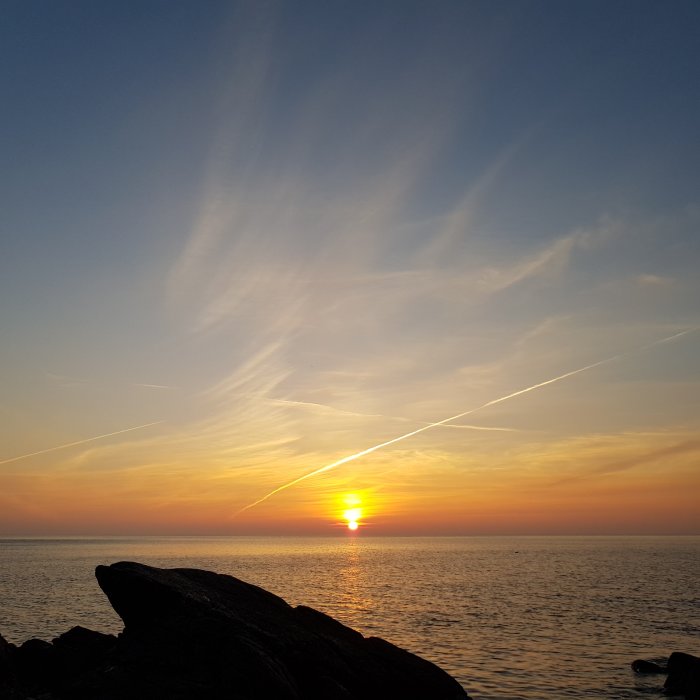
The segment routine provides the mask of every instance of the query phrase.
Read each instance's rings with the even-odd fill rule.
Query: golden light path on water
[[[698,331],[700,327],[694,327],[616,355],[595,362],[579,368],[489,401],[481,405],[433,423],[428,424],[404,434],[345,457],[309,472],[272,490],[258,499],[235,512],[232,517],[236,517],[246,511],[264,502],[273,496],[306,480],[331,470],[381,449],[436,427],[441,426],[468,415],[532,391],[560,381],[598,367],[605,365],[651,348],[674,340],[686,335]]]

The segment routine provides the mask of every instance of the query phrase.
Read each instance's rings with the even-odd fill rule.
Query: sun
[[[357,530],[359,526],[359,521],[362,515],[362,511],[360,507],[356,507],[345,510],[343,513],[343,517],[347,522],[349,530]]]
[[[349,530],[354,531],[358,530],[360,524],[360,520],[362,516],[362,509],[359,507],[361,502],[359,498],[356,494],[349,494],[343,497],[343,503],[347,506],[349,506],[342,514],[345,521],[347,521],[347,526]]]

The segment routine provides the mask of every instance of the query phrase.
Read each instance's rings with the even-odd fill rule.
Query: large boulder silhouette
[[[226,575],[195,569],[159,569],[128,561],[96,568],[97,581],[126,625],[118,638],[77,627],[50,643],[32,639],[18,648],[0,641],[0,687],[11,700],[40,696],[45,700],[109,700],[158,698],[165,700],[262,700],[382,700],[395,697],[404,700],[468,700],[468,695],[454,679],[432,663],[376,637],[366,637],[321,612],[303,606],[291,607],[282,599],[258,587]]]

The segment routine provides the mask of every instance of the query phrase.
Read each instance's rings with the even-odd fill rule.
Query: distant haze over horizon
[[[700,5],[696,2],[503,0],[268,2],[153,0],[9,3],[0,30],[2,66],[0,253],[0,535],[128,535],[493,535],[700,534],[700,48]]]

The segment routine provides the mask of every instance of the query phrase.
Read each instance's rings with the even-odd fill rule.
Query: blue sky
[[[0,42],[2,71],[0,260],[3,458],[7,459],[157,421],[159,425],[2,465],[6,531],[238,530],[227,514],[299,475],[386,439],[607,357],[698,327],[700,54],[697,47],[700,13],[695,2],[7,2]],[[637,502],[619,501],[619,511],[633,513],[670,473],[678,511],[696,479],[700,334],[691,333],[483,412],[479,426],[437,429],[279,494],[279,511],[250,509],[246,527],[321,527],[331,495],[347,489],[374,495],[377,530],[402,531],[411,502],[425,526],[451,532],[480,530],[458,507],[478,492],[492,494],[483,522],[516,524],[515,494],[529,488],[544,501],[531,529],[645,530],[640,517],[617,523],[610,513],[566,524],[557,508],[571,499],[584,514],[592,493],[624,492],[625,483],[599,483],[606,464],[627,464],[623,477],[648,484]],[[561,473],[591,486],[559,498],[541,496]],[[81,515],[72,505],[75,493],[104,506]],[[667,511],[650,514],[649,530],[669,520]],[[697,530],[698,522],[674,522],[672,531]],[[434,494],[429,506],[414,505],[418,492]],[[450,522],[434,520],[443,498]]]

